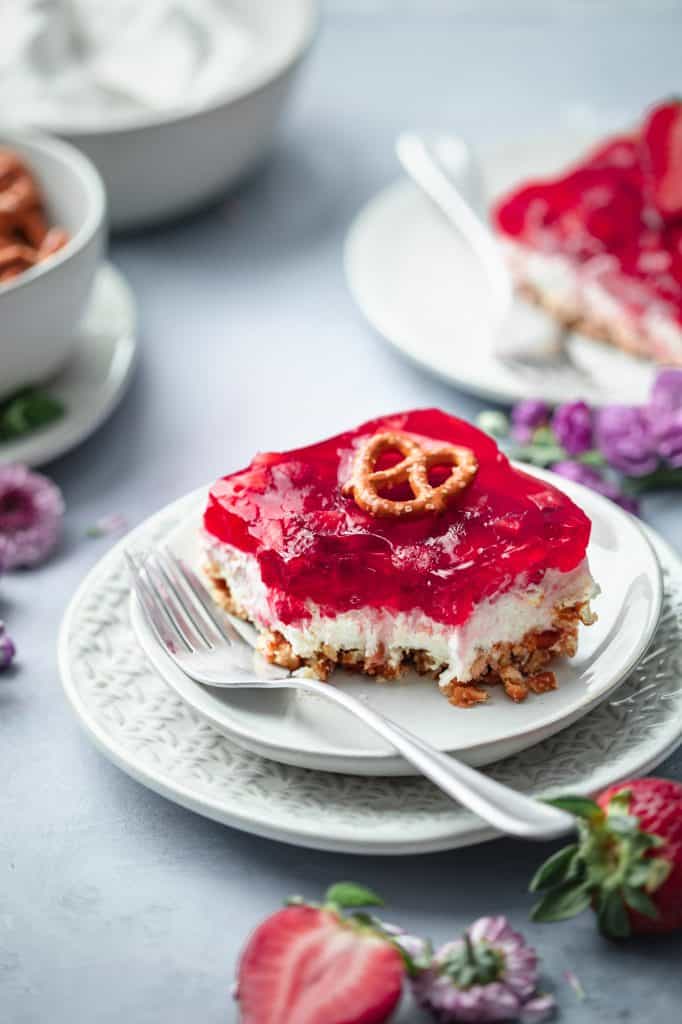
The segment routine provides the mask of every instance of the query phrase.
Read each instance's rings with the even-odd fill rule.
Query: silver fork
[[[430,139],[413,132],[403,132],[397,138],[395,147],[398,160],[411,179],[433,203],[466,241],[486,273],[490,290],[490,301],[494,316],[494,353],[498,359],[513,370],[537,378],[551,370],[585,379],[591,374],[574,359],[569,342],[570,332],[553,324],[546,312],[524,305],[520,321],[518,307],[513,303],[514,285],[497,240],[484,219],[460,192],[457,181],[467,176],[470,182],[478,179],[471,152],[465,142],[456,136],[443,135]]]
[[[575,818],[566,812],[516,792],[437,749],[337,686],[292,675],[282,669],[271,678],[257,678],[254,667],[254,652],[227,617],[220,612],[196,574],[167,548],[150,552],[143,560],[125,552],[134,590],[157,641],[183,672],[196,681],[209,686],[239,689],[289,688],[316,694],[345,708],[389,742],[402,756],[449,796],[465,806],[498,830],[527,839],[551,839],[575,830]],[[235,670],[247,675],[236,679]]]

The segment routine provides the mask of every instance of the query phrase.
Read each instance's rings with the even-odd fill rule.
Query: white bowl
[[[64,365],[79,341],[78,325],[90,293],[104,243],[106,201],[101,179],[88,159],[74,148],[58,140],[32,135],[0,133],[0,146],[14,149],[26,161],[42,189],[46,204],[49,223],[64,227],[70,235],[70,241],[53,256],[6,283],[0,284],[0,399],[28,384],[39,383],[47,379]]]
[[[317,21],[317,0],[224,0],[253,31],[258,43],[239,80],[207,105],[194,109],[124,115],[104,127],[54,126],[58,134],[85,152],[97,167],[106,185],[111,228],[116,230],[143,226],[185,213],[210,201],[239,179],[263,158],[273,142],[275,129],[299,65],[313,37]]]

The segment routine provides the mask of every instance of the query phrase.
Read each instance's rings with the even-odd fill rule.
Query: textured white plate
[[[485,765],[536,743],[583,715],[622,681],[648,646],[660,613],[661,585],[657,559],[636,520],[599,495],[542,471],[539,475],[560,485],[584,508],[593,523],[589,554],[595,578],[604,581],[604,592],[595,603],[600,619],[590,629],[582,629],[578,655],[557,665],[559,690],[514,705],[499,687],[491,689],[488,704],[472,709],[456,709],[447,703],[432,680],[410,673],[397,683],[380,683],[358,673],[336,672],[332,683],[345,688],[442,750],[452,752],[472,764]],[[134,599],[131,611],[133,627],[149,660],[178,695],[224,734],[257,754],[297,766],[365,775],[411,774],[414,770],[382,740],[346,711],[314,695],[285,691],[228,691],[199,685],[182,673],[157,643]],[[206,495],[202,490],[166,510],[171,514],[177,509],[178,524],[165,540],[200,573],[202,561],[199,533]],[[125,542],[141,550],[153,546],[155,517]]]
[[[122,274],[106,262],[98,270],[92,294],[81,330],[82,342],[67,366],[46,387],[49,393],[62,400],[67,412],[59,421],[16,441],[0,443],[0,463],[20,462],[33,466],[41,465],[65,453],[89,436],[113,411],[125,392],[134,368],[137,347],[135,302],[131,291]]]
[[[345,271],[352,295],[372,326],[409,358],[450,383],[488,399],[508,403],[533,396],[557,403],[579,396],[597,404],[616,402],[638,403],[646,400],[655,371],[653,365],[575,333],[568,343],[575,364],[581,369],[555,367],[550,374],[501,362],[494,354],[485,276],[469,249],[433,205],[405,178],[378,194],[361,210],[348,232],[345,249]],[[521,181],[557,171],[579,155],[589,141],[584,132],[567,131],[561,139],[523,140],[483,154],[482,165],[487,194],[493,198]],[[550,320],[518,300],[514,309],[518,331],[527,323],[546,319],[548,333],[553,328]]]
[[[482,822],[447,799],[427,781],[417,778],[366,778],[295,768],[255,756],[228,739],[188,706],[153,668],[140,649],[130,622],[130,589],[120,544],[93,569],[76,593],[65,616],[59,641],[59,663],[66,694],[88,735],[111,760],[143,784],[187,808],[242,830],[308,847],[357,853],[410,854],[471,844],[495,835]],[[571,791],[587,794],[626,777],[650,770],[677,746],[682,738],[682,570],[675,554],[660,539],[653,538],[665,572],[665,596],[663,610],[652,647],[616,694],[572,726],[539,744],[488,769],[500,782],[537,795]],[[175,527],[192,503],[166,510],[128,539],[137,544],[158,539]]]

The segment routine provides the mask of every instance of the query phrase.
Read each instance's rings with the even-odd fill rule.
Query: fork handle
[[[306,688],[346,708],[385,739],[409,762],[444,792],[502,832],[526,839],[547,840],[575,831],[575,819],[569,813],[519,793],[458,760],[439,751],[409,731],[344,691],[328,684],[306,681]]]

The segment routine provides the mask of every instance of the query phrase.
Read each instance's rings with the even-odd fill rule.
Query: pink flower
[[[11,637],[6,633],[4,623],[0,620],[0,672],[9,667],[15,657],[16,649]]]
[[[509,924],[504,916],[480,918],[469,927],[462,938],[445,944],[433,956],[428,966],[418,972],[411,980],[416,1001],[443,1024],[454,1022],[478,1022],[482,1024],[518,1020],[530,1023],[546,1020],[556,1008],[552,995],[537,993],[537,954]]]
[[[54,548],[60,536],[64,506],[61,492],[50,480],[19,465],[0,466],[0,563],[5,570],[34,565],[43,561]]]

